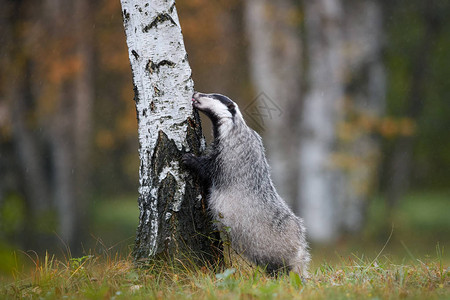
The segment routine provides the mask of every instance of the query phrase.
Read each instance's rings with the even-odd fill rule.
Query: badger
[[[310,258],[305,237],[305,228],[301,219],[294,214],[277,192],[272,181],[261,137],[246,124],[236,103],[224,95],[216,94],[207,94],[196,92],[192,96],[193,107],[207,115],[212,123],[214,140],[207,148],[203,155],[198,156],[188,153],[184,154],[183,159],[184,165],[199,177],[206,187],[207,191],[207,203],[219,230],[227,232],[231,242],[231,247],[250,261],[265,268],[269,273],[277,273],[282,270],[292,270],[304,278],[308,277],[307,269]]]

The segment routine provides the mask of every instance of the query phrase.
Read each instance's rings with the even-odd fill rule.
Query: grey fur
[[[305,228],[301,219],[296,216],[277,193],[270,177],[270,170],[265,157],[264,149],[261,138],[257,133],[247,126],[236,104],[225,96],[214,94],[203,94],[195,92],[193,96],[193,105],[210,117],[213,124],[214,134],[214,141],[208,148],[205,155],[197,157],[191,154],[186,154],[183,158],[184,164],[196,173],[204,182],[208,188],[208,204],[215,220],[219,221],[219,229],[229,232],[233,249],[242,254],[255,263],[266,267],[268,271],[273,272],[287,267],[303,276],[308,276],[307,267],[310,259],[307,243],[305,239]]]

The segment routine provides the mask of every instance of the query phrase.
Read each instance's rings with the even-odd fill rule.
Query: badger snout
[[[199,100],[200,96],[200,93],[198,92],[194,92],[193,96],[192,97],[192,102],[195,108],[196,104],[200,104]]]

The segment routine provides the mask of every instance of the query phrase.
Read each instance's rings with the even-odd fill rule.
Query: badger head
[[[214,133],[215,137],[219,131],[223,134],[229,131],[237,118],[242,120],[242,116],[239,110],[237,105],[232,100],[227,97],[223,95],[217,94],[207,94],[195,92],[192,97],[193,106],[202,112],[210,118],[213,124]]]
[[[236,114],[236,110],[237,106],[232,100],[225,96],[218,94],[206,94],[195,92],[192,98],[193,106],[204,113],[214,121],[213,119],[221,120],[222,119],[233,119]]]
[[[218,121],[234,120],[235,117],[241,115],[238,108],[237,104],[230,99],[226,96],[219,94],[206,94],[195,92],[192,98],[193,106],[207,115],[213,122]]]

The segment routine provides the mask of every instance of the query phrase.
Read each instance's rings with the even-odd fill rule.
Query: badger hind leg
[[[295,257],[292,260],[289,265],[290,265],[291,272],[292,271],[298,274],[303,279],[309,279],[310,275],[308,271],[308,267],[310,260],[310,256],[305,248],[300,248],[297,253]]]

